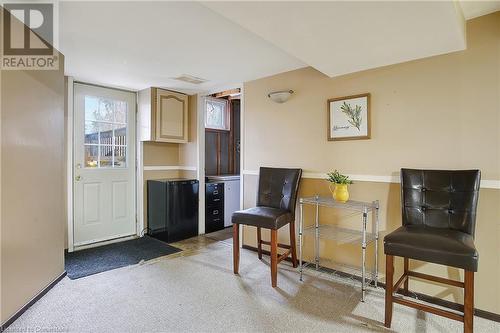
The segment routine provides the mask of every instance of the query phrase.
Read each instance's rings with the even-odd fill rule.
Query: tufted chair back
[[[298,189],[302,171],[301,169],[274,168],[262,167],[260,169],[258,192],[257,205],[282,209],[289,211],[294,217]]]
[[[402,213],[403,225],[423,225],[431,227],[452,229],[461,231],[474,236],[475,230],[476,211],[480,184],[480,170],[431,170],[401,169],[401,177]]]

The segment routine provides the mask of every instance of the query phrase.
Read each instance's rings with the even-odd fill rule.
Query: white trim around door
[[[240,88],[241,97],[240,98],[240,209],[244,209],[244,188],[243,173],[244,165],[245,137],[245,127],[244,116],[245,112],[244,101],[244,84],[241,83],[235,84],[226,85],[214,88],[209,91],[202,94],[198,94],[198,103],[197,107],[198,113],[198,129],[198,171],[197,173],[200,185],[200,198],[199,202],[200,224],[199,230],[200,234],[205,234],[205,151],[205,101],[205,97],[218,92],[231,89]],[[240,240],[243,240],[243,228],[239,228]],[[243,247],[243,241],[240,242],[240,247]]]
[[[74,231],[74,174],[74,123],[75,119],[74,110],[74,84],[80,84],[125,92],[136,93],[136,91],[102,86],[84,82],[78,82],[72,77],[67,77],[67,105],[66,142],[66,201],[67,213],[66,217],[67,233],[67,246],[69,253],[77,249],[82,249],[98,245],[103,245],[136,237],[141,235],[142,226],[138,220],[137,216],[139,209],[137,185],[141,181],[137,171],[142,169],[138,166],[141,161],[140,155],[142,151],[135,140],[131,140],[130,144],[133,151],[135,151],[134,155],[130,156],[134,163],[134,185],[133,202],[135,214],[134,219],[134,233],[117,234],[112,237],[92,240],[93,244],[86,242],[75,244]],[[137,107],[137,99],[135,95],[133,106],[134,117],[134,123],[129,125],[133,127],[135,133],[137,125],[136,117]]]
[[[241,92],[240,99],[240,210],[244,210],[244,181],[243,172],[245,165],[244,153],[246,148],[245,143],[246,143],[245,136],[245,105],[244,100],[245,102],[244,84],[240,84],[240,94]],[[243,247],[244,239],[244,228],[239,228],[239,231],[240,247]]]
[[[199,219],[198,234],[205,234],[205,113],[204,109],[205,105],[205,94],[197,94],[197,164],[197,176],[199,183],[199,203],[198,212]]]
[[[66,84],[67,93],[66,108],[67,115],[66,120],[66,185],[66,208],[67,214],[66,218],[68,250],[69,252],[73,252],[74,248],[73,241],[73,100],[74,82],[73,77],[67,77]]]

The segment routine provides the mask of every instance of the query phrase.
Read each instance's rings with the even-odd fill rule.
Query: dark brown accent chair
[[[385,326],[390,329],[394,302],[400,304],[463,322],[465,332],[473,332],[474,298],[474,274],[478,267],[478,255],[474,243],[477,204],[480,185],[480,170],[458,170],[457,171],[401,169],[402,226],[384,237],[384,250],[386,257]],[[402,291],[398,288],[403,284],[402,294],[408,295],[409,276],[464,288],[464,300],[463,315],[417,302],[394,294]],[[412,259],[464,269],[464,282],[429,275],[409,270],[409,259]],[[404,272],[399,280],[393,285],[394,263],[394,256],[404,257]]]
[[[292,259],[293,267],[297,267],[297,263],[295,233],[295,210],[298,190],[302,169],[272,168],[262,167],[260,169],[257,202],[257,206],[252,208],[236,212],[232,215],[233,231],[233,259],[234,273],[238,275],[239,267],[239,224],[257,227],[258,258],[262,260],[262,244],[270,245],[270,259],[272,288],[277,286],[277,266],[280,261],[291,255]],[[290,245],[277,243],[277,230],[290,223]],[[270,242],[261,240],[261,228],[270,229],[271,233],[271,238]],[[286,249],[284,253],[279,256],[277,251],[278,247]]]

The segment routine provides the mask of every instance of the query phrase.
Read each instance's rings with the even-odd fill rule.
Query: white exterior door
[[[81,84],[74,84],[74,147],[73,151],[74,183],[74,247],[136,234],[135,175],[135,137],[136,97],[135,93]]]

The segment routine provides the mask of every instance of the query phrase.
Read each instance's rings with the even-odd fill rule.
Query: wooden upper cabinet
[[[139,125],[139,136],[141,141],[150,141],[176,143],[184,143],[188,142],[188,96],[184,94],[179,93],[158,88],[149,88],[139,92],[139,113],[138,117]]]
[[[156,93],[155,96],[155,141],[166,142],[176,142],[183,143],[187,142],[188,124],[188,96],[186,95],[169,91],[155,88]]]

